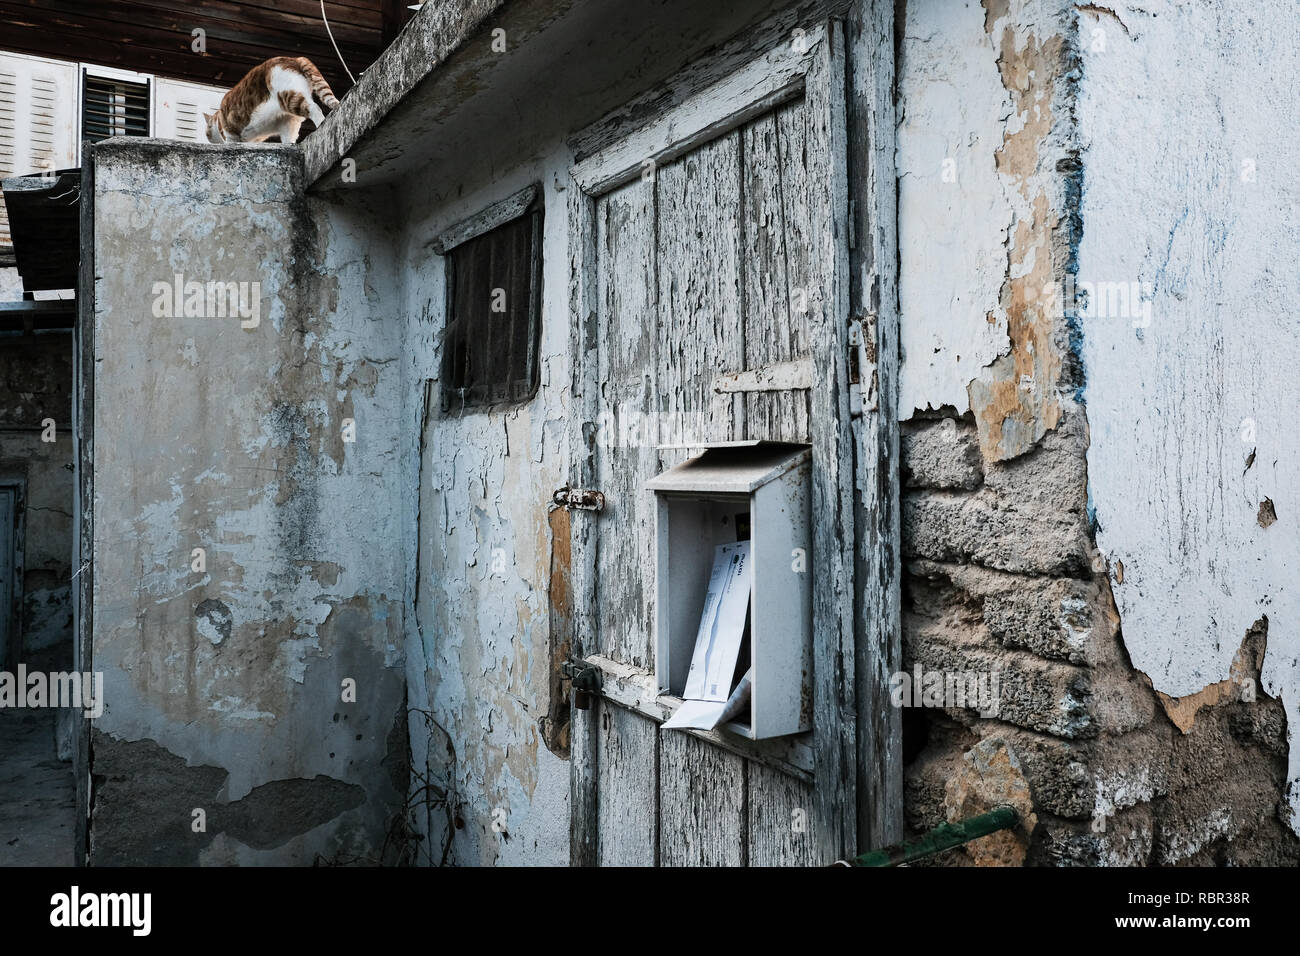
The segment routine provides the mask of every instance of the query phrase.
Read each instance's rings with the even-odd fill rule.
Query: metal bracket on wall
[[[572,488],[567,485],[556,490],[553,495],[553,502],[555,506],[564,508],[571,511],[576,510],[599,512],[605,508],[605,497],[603,493],[598,491]]]
[[[853,417],[859,417],[865,412],[879,409],[877,357],[875,338],[876,314],[871,314],[852,318],[849,323],[848,346],[848,374],[850,413]]]
[[[601,686],[601,673],[599,668],[584,661],[566,661],[561,666],[561,674],[570,681],[574,695],[574,708],[581,710],[589,710],[592,694],[599,693]]]

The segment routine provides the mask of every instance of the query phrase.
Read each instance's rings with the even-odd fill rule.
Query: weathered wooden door
[[[814,525],[836,527],[836,504],[850,495],[851,471],[842,454],[844,364],[847,248],[842,46],[837,25],[828,24],[787,36],[762,56],[701,86],[634,133],[588,139],[600,144],[573,171],[575,355],[581,356],[575,382],[584,424],[574,437],[588,453],[573,480],[604,494],[604,511],[573,514],[576,656],[600,669],[602,688],[589,710],[574,710],[571,847],[574,863],[613,865],[783,865],[831,862],[855,808],[834,805],[853,795],[852,768],[817,759],[818,742],[855,732],[838,724],[843,708],[819,707],[814,733],[753,742],[727,733],[660,730],[674,703],[659,695],[654,679],[654,500],[645,482],[688,457],[687,449],[662,447],[748,439],[808,442],[814,449]],[[827,538],[810,569],[821,581],[814,641],[828,655],[840,637],[836,618],[848,619],[850,559],[842,542]]]

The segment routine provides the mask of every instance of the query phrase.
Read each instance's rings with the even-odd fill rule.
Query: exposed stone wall
[[[1260,694],[1252,704],[1233,693],[1200,714],[1185,735],[1166,715],[1148,681],[1132,668],[1125,651],[1107,576],[1100,572],[1087,515],[1084,430],[1079,417],[1067,418],[1032,451],[1008,462],[983,464],[970,421],[938,416],[912,420],[904,427],[904,659],[907,668],[1000,674],[997,717],[983,718],[970,707],[912,711],[906,724],[908,826],[919,831],[943,822],[956,807],[954,787],[974,774],[969,753],[978,744],[1006,746],[1029,787],[1038,824],[1023,861],[1039,864],[1295,863],[1297,843],[1280,818],[1285,779],[1285,720],[1280,704]],[[1240,674],[1256,676],[1267,629],[1262,624],[1254,633]],[[950,862],[972,862],[968,852],[950,853]]]

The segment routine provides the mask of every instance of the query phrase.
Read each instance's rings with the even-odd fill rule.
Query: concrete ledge
[[[94,155],[132,154],[147,155],[151,154],[208,153],[244,154],[250,151],[287,154],[301,152],[302,146],[295,144],[265,143],[214,144],[168,139],[133,137],[115,137],[91,145]]]
[[[426,4],[407,25],[397,39],[361,77],[322,126],[304,141],[306,182],[309,187],[328,172],[398,104],[476,33],[486,19],[503,8],[508,0],[440,0]]]
[[[183,197],[200,206],[208,206],[213,189],[218,188],[244,200],[256,195],[261,202],[291,202],[304,196],[301,147],[276,143],[204,144],[167,140],[124,137],[94,145],[86,154],[98,173],[93,195],[96,202],[107,192],[122,192],[135,195],[142,202]]]

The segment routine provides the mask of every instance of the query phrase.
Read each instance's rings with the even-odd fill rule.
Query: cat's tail
[[[331,87],[317,68],[310,60],[304,57],[298,57],[297,62],[310,84],[313,92],[317,99],[328,108],[332,110],[338,107],[339,101],[332,91]]]
[[[282,90],[278,96],[280,105],[284,112],[306,118],[312,114],[306,97],[301,92],[294,90]]]

